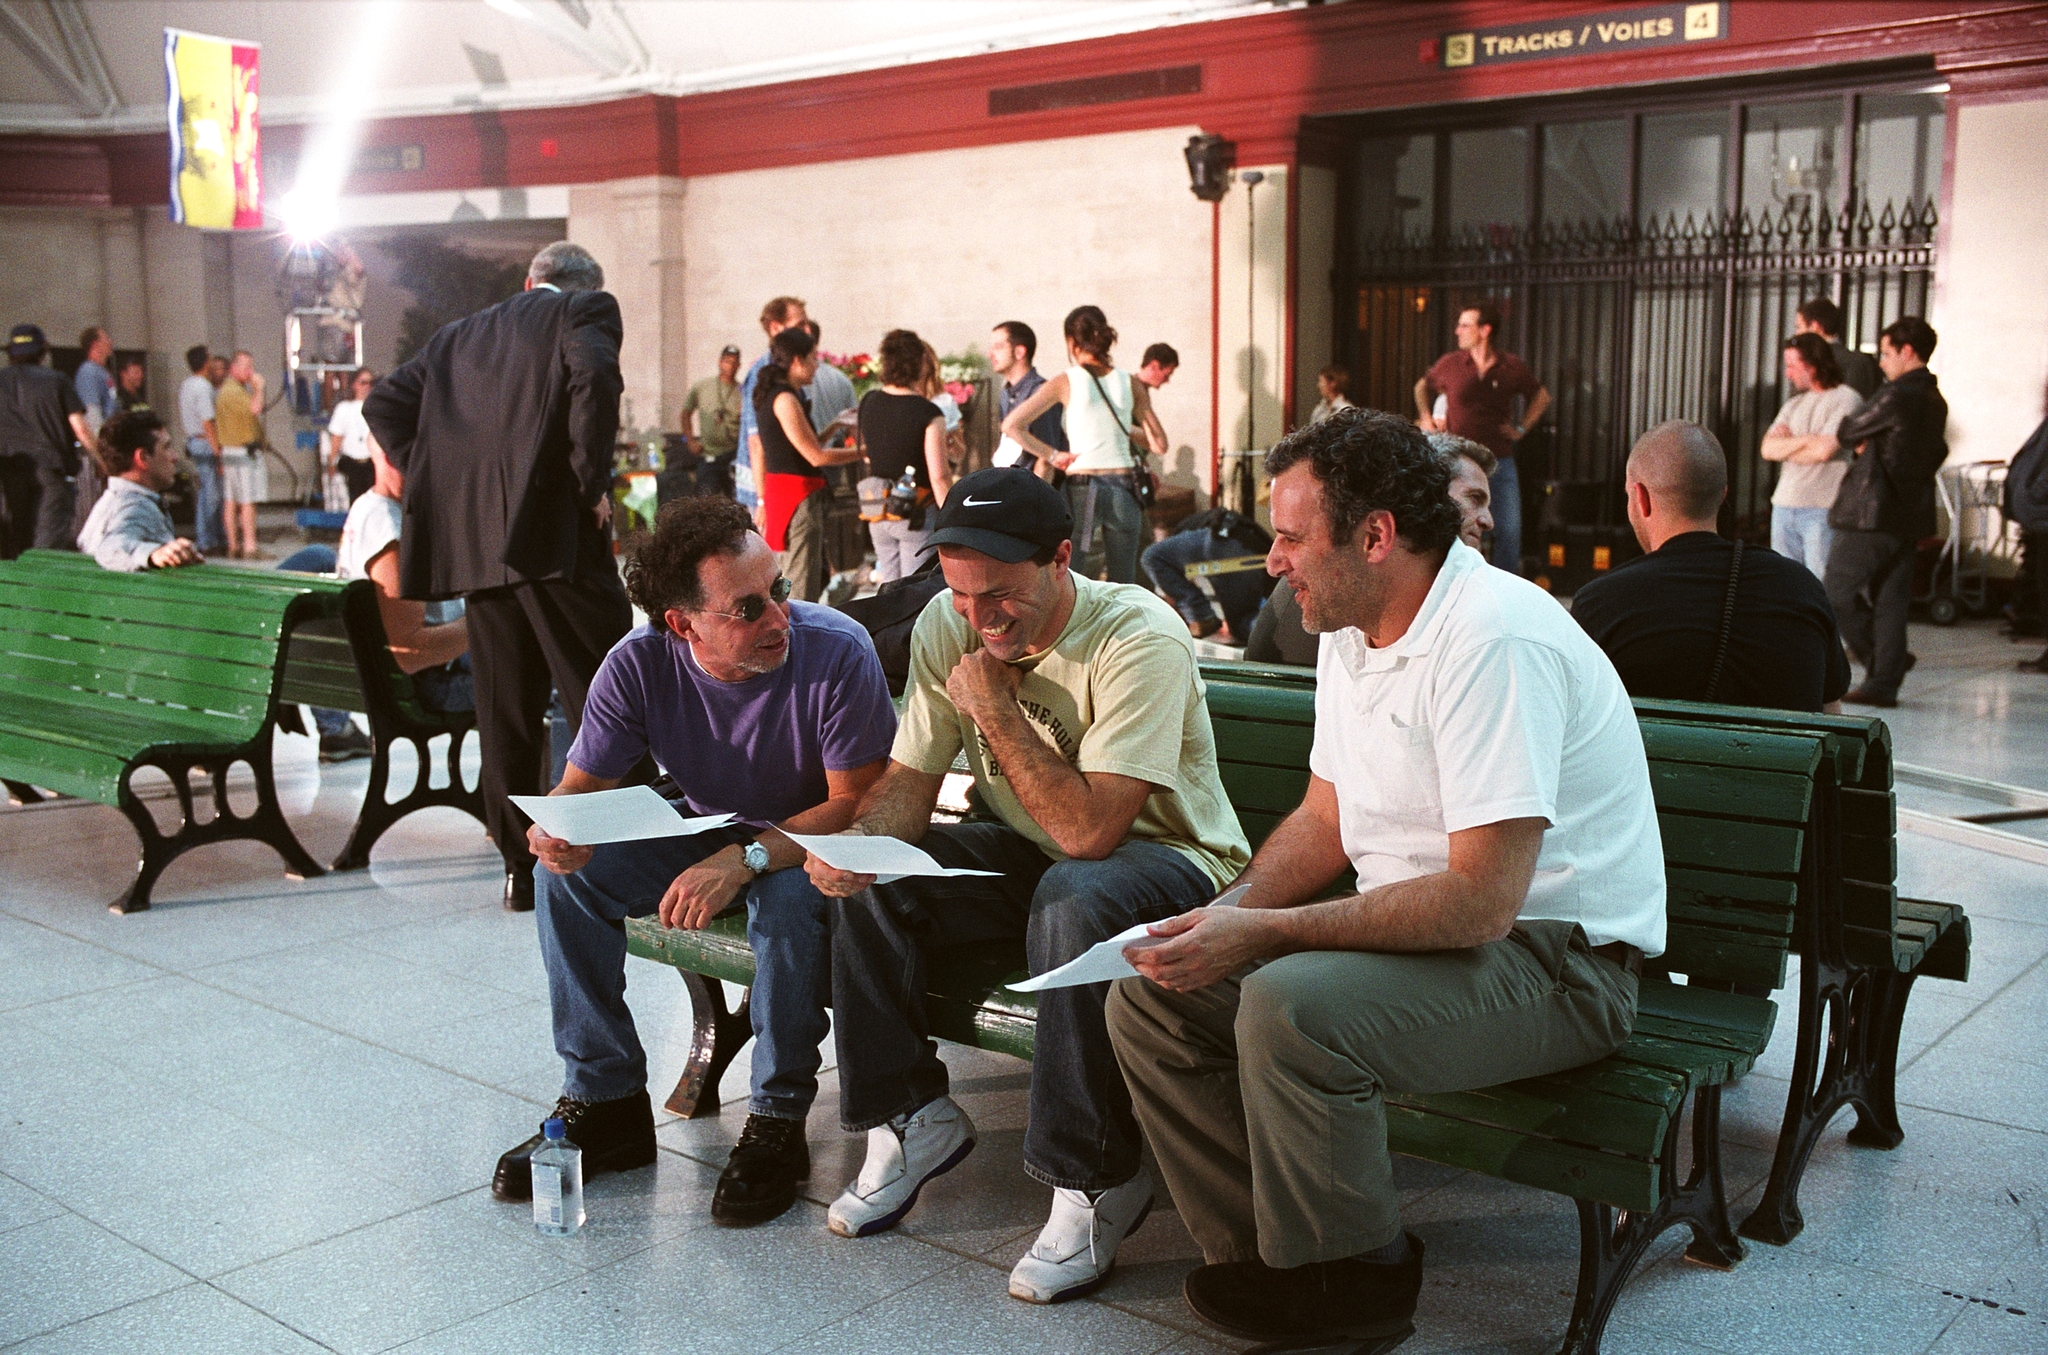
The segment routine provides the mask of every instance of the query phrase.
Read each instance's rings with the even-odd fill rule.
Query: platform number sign
[[[1661,4],[1445,34],[1441,38],[1442,65],[1448,69],[1584,55],[1629,53],[1639,49],[1726,39],[1728,4],[1723,0],[1717,3]]]

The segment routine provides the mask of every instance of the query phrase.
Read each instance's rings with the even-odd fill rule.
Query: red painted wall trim
[[[366,193],[592,182],[654,174],[696,175],[1193,124],[1238,140],[1240,164],[1285,162],[1303,153],[1304,117],[1797,71],[1867,61],[1929,58],[1964,98],[2048,88],[2048,4],[1734,0],[1728,40],[1624,56],[1589,56],[1451,71],[1417,59],[1419,45],[1451,28],[1577,15],[1606,7],[1598,0],[1464,0],[1456,5],[1390,0],[1309,8],[1058,45],[679,98],[640,96],[597,104],[389,119],[370,125],[366,145],[421,145],[421,171],[355,175],[348,191]],[[137,205],[163,202],[168,186],[162,134],[113,137],[0,137],[0,201]],[[1086,108],[990,117],[989,88],[1190,63],[1204,67],[1201,93]],[[266,128],[271,149],[295,149],[300,128]],[[97,148],[97,159],[65,149],[81,143]]]

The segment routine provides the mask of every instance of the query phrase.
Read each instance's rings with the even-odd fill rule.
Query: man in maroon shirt
[[[1549,408],[1549,393],[1524,361],[1493,346],[1499,323],[1499,312],[1491,302],[1481,301],[1461,310],[1454,330],[1458,349],[1441,357],[1415,385],[1419,426],[1426,432],[1448,432],[1481,443],[1495,454],[1499,465],[1490,478],[1494,523],[1492,563],[1519,574],[1521,551],[1521,507],[1514,446]],[[1438,394],[1446,397],[1446,415],[1439,421],[1431,408]],[[1513,418],[1513,401],[1519,396],[1527,401],[1520,422]]]

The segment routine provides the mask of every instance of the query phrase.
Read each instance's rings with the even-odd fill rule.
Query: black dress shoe
[[[524,871],[507,871],[503,901],[504,910],[510,912],[532,912],[535,906],[535,881],[531,870]]]
[[[1844,704],[1865,705],[1881,708],[1895,708],[1898,704],[1896,695],[1890,695],[1871,691],[1859,686],[1845,693],[1840,699]]]
[[[654,1162],[657,1152],[651,1105],[645,1089],[625,1097],[599,1102],[580,1101],[566,1096],[559,1098],[550,1117],[564,1120],[566,1138],[581,1150],[584,1179],[607,1172],[631,1170]],[[512,1203],[532,1200],[530,1164],[531,1153],[545,1141],[539,1132],[499,1157],[491,1187],[495,1197]]]
[[[764,1222],[783,1214],[796,1200],[798,1183],[809,1178],[810,1164],[804,1121],[750,1114],[715,1189],[711,1212],[715,1221],[732,1226]]]
[[[1257,1261],[1200,1266],[1184,1282],[1184,1297],[1198,1316],[1214,1327],[1241,1338],[1295,1344],[1381,1338],[1372,1350],[1390,1349],[1410,1332],[1420,1286],[1423,1243],[1408,1233],[1409,1255],[1399,1263],[1373,1262],[1354,1257],[1279,1270]]]

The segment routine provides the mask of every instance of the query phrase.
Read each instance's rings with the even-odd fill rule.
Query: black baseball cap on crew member
[[[726,344],[721,351],[721,357],[729,356],[734,357],[742,356],[740,348],[736,345],[732,344]]]
[[[1071,536],[1071,515],[1063,495],[1026,468],[1007,467],[980,470],[956,482],[940,512],[926,549],[950,544],[970,548],[1009,564],[1025,561],[1042,549],[1053,547]]]
[[[39,357],[47,350],[48,344],[43,331],[37,325],[24,323],[14,326],[8,336],[8,351],[10,356]]]

